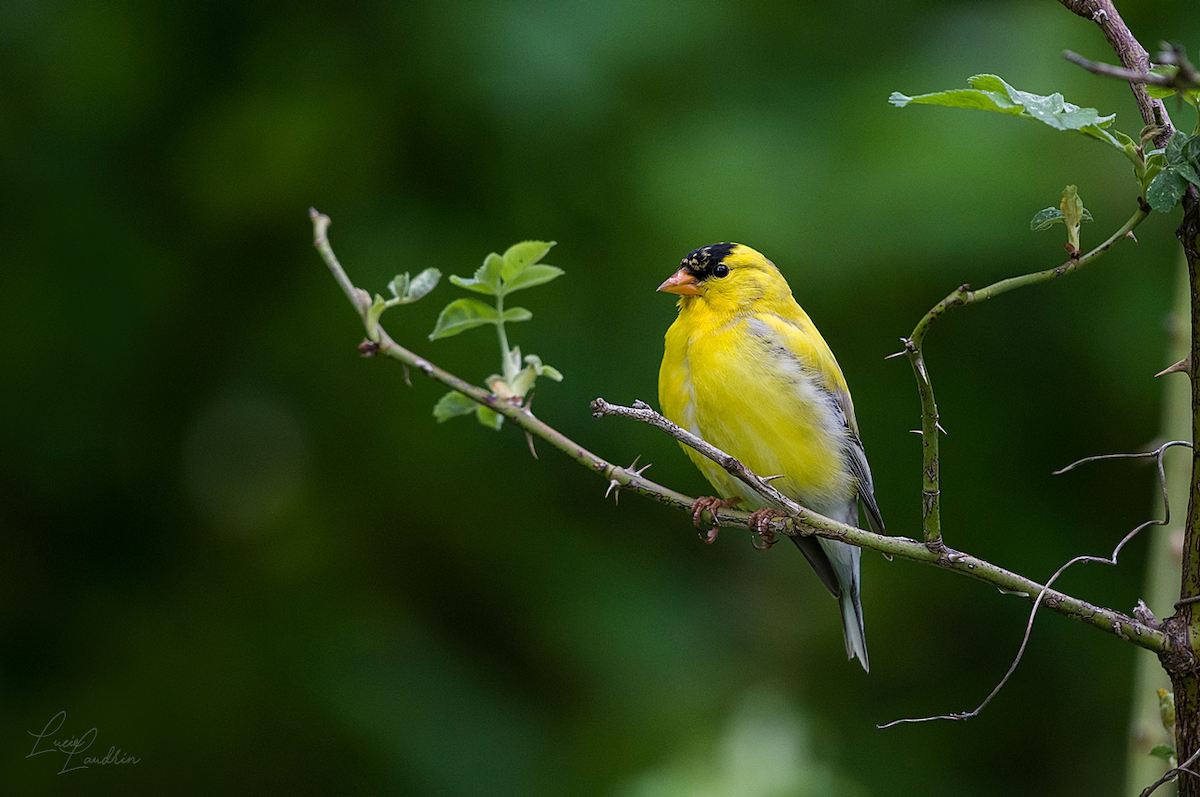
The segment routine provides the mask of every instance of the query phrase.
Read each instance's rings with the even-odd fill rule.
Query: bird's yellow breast
[[[701,299],[683,301],[679,315],[668,331],[659,382],[660,405],[665,416],[742,461],[750,469],[762,476],[785,475],[773,484],[784,493],[820,511],[820,507],[846,503],[854,494],[855,486],[844,463],[846,426],[832,391],[844,388],[844,380],[825,342],[800,308],[791,301],[787,318],[768,312],[716,313]],[[741,495],[751,507],[762,503],[755,494],[710,460],[685,447],[690,458],[723,496]]]

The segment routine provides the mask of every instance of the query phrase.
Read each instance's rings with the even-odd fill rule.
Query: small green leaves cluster
[[[368,308],[366,322],[367,333],[370,340],[378,343],[380,338],[378,324],[383,311],[391,307],[415,302],[429,293],[436,287],[442,275],[438,269],[430,266],[411,279],[408,272],[398,275],[386,285],[393,298],[385,299],[380,294],[376,294],[372,305]]]
[[[547,283],[564,273],[560,268],[540,262],[555,242],[525,241],[510,246],[502,256],[491,252],[471,277],[449,276],[453,284],[473,292],[493,297],[493,305],[470,297],[456,299],[442,310],[429,337],[433,340],[452,336],[476,327],[491,325],[496,329],[501,352],[501,373],[491,375],[486,381],[494,396],[522,405],[540,375],[559,382],[563,376],[558,370],[543,363],[537,355],[522,355],[519,347],[509,347],[505,323],[531,320],[533,313],[522,307],[505,308],[505,298],[515,292]],[[500,429],[504,417],[452,390],[443,396],[434,407],[434,415],[438,422],[474,412],[480,423],[494,429]]]
[[[1200,135],[1189,136],[1178,130],[1172,136],[1164,149],[1155,151],[1150,154],[1149,160],[1155,172],[1146,189],[1145,200],[1157,212],[1168,212],[1176,206],[1183,196],[1189,183],[1200,186]]]
[[[1080,252],[1080,224],[1093,221],[1092,214],[1085,208],[1081,199],[1078,195],[1076,186],[1070,185],[1064,189],[1062,200],[1059,207],[1047,207],[1035,214],[1030,224],[1032,231],[1046,230],[1058,223],[1064,224],[1067,228],[1068,237],[1067,248],[1072,255]]]

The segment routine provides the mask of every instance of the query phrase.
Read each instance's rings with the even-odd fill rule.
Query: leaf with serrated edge
[[[480,424],[484,426],[498,431],[501,427],[504,421],[504,417],[490,408],[483,405],[476,405],[476,416]]]
[[[911,103],[916,103],[985,110],[1036,119],[1056,129],[1078,131],[1123,150],[1125,143],[1103,129],[1111,124],[1116,115],[1101,116],[1095,108],[1082,108],[1064,100],[1061,94],[1041,95],[1017,90],[995,75],[982,74],[973,76],[968,80],[971,89],[959,89],[912,96],[894,92],[888,100],[895,107],[904,107]]]
[[[1200,186],[1200,176],[1192,162],[1187,162],[1176,165],[1175,168],[1181,176],[1189,182]]]
[[[436,286],[442,275],[439,269],[432,267],[425,269],[409,281],[407,273],[404,275],[408,284],[401,295],[406,303],[417,301],[432,291]]]
[[[503,264],[500,275],[506,282],[513,279],[528,267],[538,262],[556,243],[530,240],[511,245],[505,252],[503,256]]]
[[[1145,199],[1152,209],[1162,214],[1171,211],[1179,202],[1186,190],[1187,182],[1174,167],[1169,167],[1163,169],[1150,183],[1146,191]]]
[[[496,323],[499,319],[496,309],[475,299],[463,298],[449,303],[441,312],[428,339],[433,340],[451,336],[471,328],[491,323]]]
[[[1031,221],[1031,230],[1036,231],[1042,231],[1048,229],[1056,223],[1063,223],[1062,209],[1058,208],[1048,207],[1038,212]],[[1095,221],[1089,209],[1084,208],[1081,222],[1085,223]]]
[[[494,293],[499,292],[500,288],[500,277],[503,267],[503,260],[501,256],[493,252],[486,257],[483,264],[478,268],[474,274],[474,279],[478,282],[491,287]]]
[[[1170,139],[1167,144],[1165,150],[1165,156],[1168,163],[1173,164],[1180,162],[1184,159],[1184,147],[1189,141],[1188,137],[1184,134],[1177,131]]]
[[[1055,207],[1047,207],[1038,212],[1031,221],[1030,226],[1032,231],[1042,231],[1048,229],[1056,223],[1062,223],[1063,219],[1062,213],[1060,209]]]
[[[457,275],[449,275],[449,281],[454,285],[479,293],[489,295],[496,295],[496,291],[489,285],[480,282],[474,278],[464,278]]]
[[[441,423],[452,418],[470,414],[476,409],[477,403],[463,394],[456,391],[450,391],[442,396],[435,405],[433,409],[433,414],[437,422]]]
[[[512,281],[505,284],[506,293],[547,283],[566,272],[555,266],[543,264],[535,264],[527,267],[515,277]]]

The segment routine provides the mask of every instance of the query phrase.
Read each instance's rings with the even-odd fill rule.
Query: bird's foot
[[[775,533],[770,529],[770,522],[773,518],[782,516],[783,512],[770,508],[761,508],[750,514],[749,523],[757,539],[753,543],[755,548],[759,550],[767,550],[776,543]]]
[[[717,510],[733,507],[741,501],[740,497],[735,497],[724,499],[720,499],[713,496],[704,496],[696,499],[692,506],[692,513],[694,525],[699,529],[701,525],[701,516],[707,510],[713,518],[713,527],[701,535],[701,539],[708,544],[714,543],[717,538],[719,528],[717,522]]]

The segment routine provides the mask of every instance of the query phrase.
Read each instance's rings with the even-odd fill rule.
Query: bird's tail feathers
[[[864,670],[869,673],[869,662],[866,648],[861,605],[858,593],[857,584],[852,593],[845,590],[839,599],[842,614],[843,628],[848,659],[858,658]]]
[[[862,609],[859,590],[861,550],[855,546],[823,538],[818,538],[819,543],[827,554],[841,588],[838,598],[842,613],[843,628],[848,658],[858,658],[865,671],[869,671],[869,662],[866,648]]]

